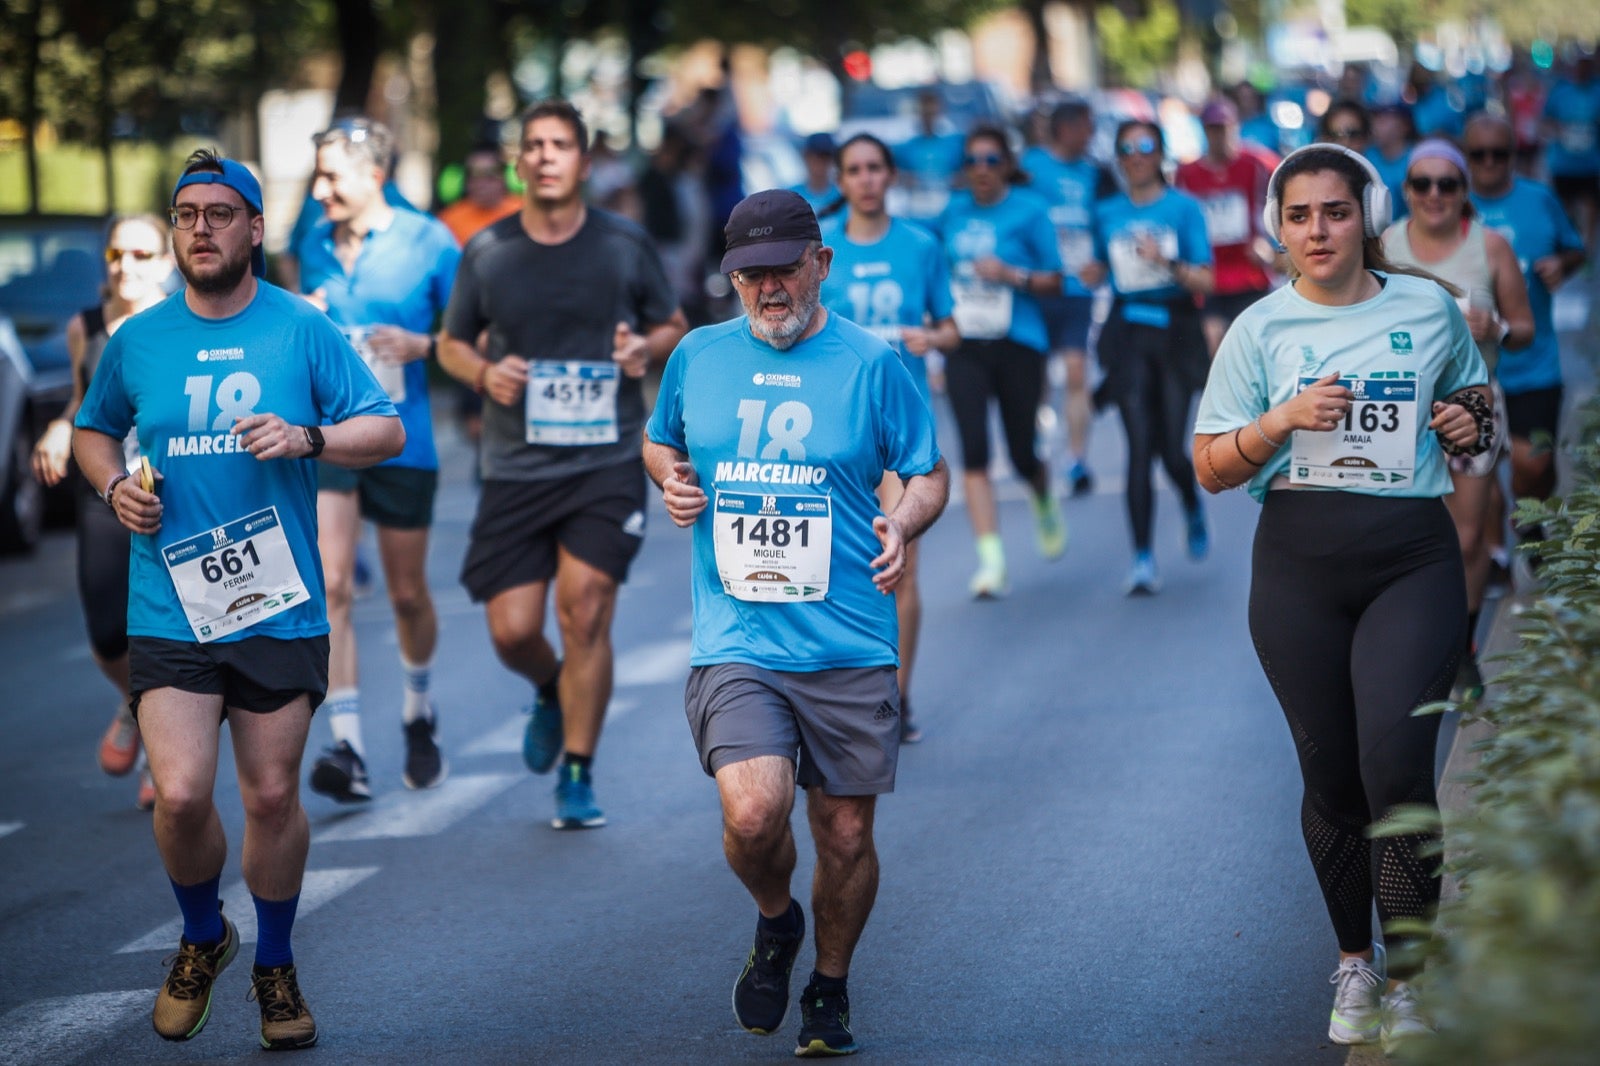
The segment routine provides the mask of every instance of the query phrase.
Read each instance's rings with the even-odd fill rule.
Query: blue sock
[[[191,943],[214,943],[220,940],[224,934],[219,895],[220,875],[198,884],[184,886],[171,881],[184,921],[183,937]]]
[[[258,928],[255,964],[260,967],[272,967],[292,964],[291,935],[300,896],[299,892],[288,900],[276,901],[266,900],[252,893],[252,898],[256,911]]]

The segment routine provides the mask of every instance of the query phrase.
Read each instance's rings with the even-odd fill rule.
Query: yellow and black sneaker
[[[261,1045],[268,1050],[287,1050],[311,1047],[317,1042],[318,1034],[315,1022],[298,987],[295,965],[291,964],[272,967],[254,966],[252,970],[252,987],[248,997],[258,1002],[261,1015]]]
[[[795,1053],[797,1057],[827,1057],[853,1055],[859,1049],[849,1027],[849,1010],[848,997],[842,982],[831,988],[822,988],[813,982],[806,987],[800,999],[802,1021]]]
[[[232,922],[222,915],[224,934],[216,943],[195,944],[181,937],[179,951],[162,961],[171,969],[158,995],[152,1014],[153,1026],[158,1034],[167,1040],[180,1041],[194,1037],[204,1028],[209,1018],[213,986],[216,978],[236,956],[239,944],[237,932]]]

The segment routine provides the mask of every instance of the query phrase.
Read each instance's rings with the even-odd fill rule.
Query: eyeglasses
[[[797,277],[804,268],[806,261],[804,255],[800,260],[785,266],[769,268],[748,268],[732,271],[731,276],[739,284],[751,287],[761,287],[770,276],[781,284]]]
[[[208,228],[214,231],[224,229],[230,225],[236,214],[240,213],[243,209],[224,204],[211,204],[202,209],[189,205],[180,206],[169,210],[169,219],[175,228],[186,231],[194,228],[203,212]]]
[[[1463,184],[1460,179],[1453,177],[1434,178],[1423,176],[1407,179],[1407,186],[1415,193],[1419,195],[1427,195],[1436,187],[1440,195],[1445,196],[1454,195],[1462,189]]]
[[[1329,136],[1337,140],[1350,140],[1368,136],[1368,131],[1360,127],[1346,127],[1329,130]]]
[[[983,154],[969,154],[964,157],[964,165],[968,167],[978,167],[997,168],[1003,164],[1005,158],[997,153],[987,153]]]
[[[155,259],[160,253],[155,251],[140,249],[122,249],[107,247],[104,254],[107,265],[118,263],[126,256],[130,256],[137,262],[143,263]]]
[[[1511,149],[1503,147],[1469,149],[1466,154],[1470,161],[1477,163],[1483,163],[1491,161],[1502,163],[1509,161],[1512,155]]]
[[[1124,157],[1128,157],[1136,154],[1143,155],[1150,155],[1155,153],[1157,149],[1156,141],[1150,137],[1145,137],[1135,141],[1119,142],[1116,147],[1117,154]]]

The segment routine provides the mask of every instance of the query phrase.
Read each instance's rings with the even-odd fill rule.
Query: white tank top
[[[1419,267],[1457,286],[1465,295],[1457,301],[1464,313],[1470,306],[1498,315],[1491,270],[1487,255],[1485,230],[1479,221],[1473,219],[1468,222],[1466,234],[1454,250],[1441,261],[1423,262],[1417,259],[1410,245],[1407,221],[1401,221],[1390,227],[1383,236],[1385,255],[1395,264]],[[1497,337],[1476,343],[1492,377],[1498,361],[1499,346]]]

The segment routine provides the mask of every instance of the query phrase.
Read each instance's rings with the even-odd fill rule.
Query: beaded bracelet
[[[1274,440],[1266,434],[1261,422],[1261,416],[1257,416],[1252,423],[1256,431],[1263,441],[1269,445],[1275,452],[1283,447],[1283,442]]]
[[[1217,472],[1210,454],[1211,446],[1214,440],[1207,443],[1202,453],[1207,468],[1217,485],[1225,490],[1238,487],[1237,485],[1227,482]]]

